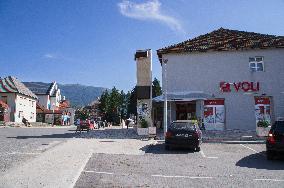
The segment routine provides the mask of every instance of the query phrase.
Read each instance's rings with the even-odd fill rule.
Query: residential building
[[[22,119],[25,118],[30,122],[35,122],[36,120],[36,106],[37,96],[30,90],[20,81],[16,78],[11,76],[8,76],[8,77],[0,79],[0,100],[9,106],[9,121],[14,122],[22,122]]]
[[[284,116],[284,37],[264,34],[226,29],[220,28],[220,29],[174,45],[157,50],[157,54],[159,58],[162,68],[162,87],[168,98],[168,122],[180,119],[202,119],[207,130],[226,130],[230,129],[251,130],[256,130],[257,127],[261,127],[265,123],[271,124],[277,119]],[[159,101],[163,101],[163,97],[158,97],[153,100]]]
[[[38,103],[43,107],[49,110],[58,110],[60,105],[61,100],[62,98],[60,90],[58,87],[58,85],[54,80],[54,82],[47,84],[48,83],[36,82],[24,82],[25,85],[33,92],[37,95],[38,99]]]

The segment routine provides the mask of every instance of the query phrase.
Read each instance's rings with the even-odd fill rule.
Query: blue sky
[[[11,0],[0,0],[0,63],[1,77],[13,75],[23,81],[37,81],[50,82],[55,80],[60,83],[77,83],[95,86],[111,87],[115,86],[119,89],[129,90],[136,85],[136,70],[134,58],[134,54],[137,49],[146,49],[151,48],[153,52],[153,77],[161,78],[161,68],[156,53],[157,49],[189,39],[212,31],[221,27],[232,29],[284,36],[284,0],[275,0],[271,1],[263,0],[202,0],[152,0],[146,1],[120,0]]]

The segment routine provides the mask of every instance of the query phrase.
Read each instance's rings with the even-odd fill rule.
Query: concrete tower
[[[137,67],[137,111],[138,119],[137,121],[138,127],[141,127],[141,121],[146,120],[148,124],[148,126],[153,126],[152,123],[151,113],[152,109],[152,56],[152,51],[149,49],[145,50],[137,50],[135,54],[135,58]]]

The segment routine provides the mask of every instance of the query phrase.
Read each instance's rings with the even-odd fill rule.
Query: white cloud
[[[126,0],[121,1],[123,2],[118,3],[118,6],[121,14],[127,17],[128,17],[141,20],[148,20],[157,21],[167,25],[169,27],[173,30],[178,32],[185,33],[185,32],[180,22],[180,21],[173,17],[166,15],[165,14],[161,12],[161,3],[157,0],[149,0],[148,2],[142,3],[136,3]]]
[[[48,54],[44,54],[43,57],[49,59],[55,59],[57,57],[53,54],[47,53]]]

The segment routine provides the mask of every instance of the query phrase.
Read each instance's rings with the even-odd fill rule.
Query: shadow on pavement
[[[28,136],[24,136],[6,137],[7,138],[23,139],[40,138],[76,138],[95,139],[137,139],[141,140],[146,139],[146,137],[137,135],[137,134],[134,129],[119,129],[117,128],[113,129],[110,128],[106,129],[99,129],[91,130],[88,132],[84,131],[80,132],[75,132],[75,128],[74,130],[69,130],[68,129],[69,133],[58,134],[42,135]],[[148,136],[147,139],[148,141]]]
[[[262,152],[253,154],[245,157],[240,160],[236,163],[236,166],[243,167],[259,169],[276,170],[284,170],[284,156],[282,155],[283,156],[278,155],[274,160],[267,160],[266,158],[265,151]]]
[[[26,139],[41,138],[72,138],[76,135],[73,133],[66,133],[62,134],[55,134],[45,135],[29,136],[21,136],[9,137],[5,137],[8,138],[22,139]]]
[[[171,150],[166,150],[165,148],[165,144],[163,143],[158,143],[154,145],[150,145],[142,147],[140,150],[145,151],[145,153],[154,154],[183,154],[194,153],[194,151],[189,149],[181,148],[171,148]]]

